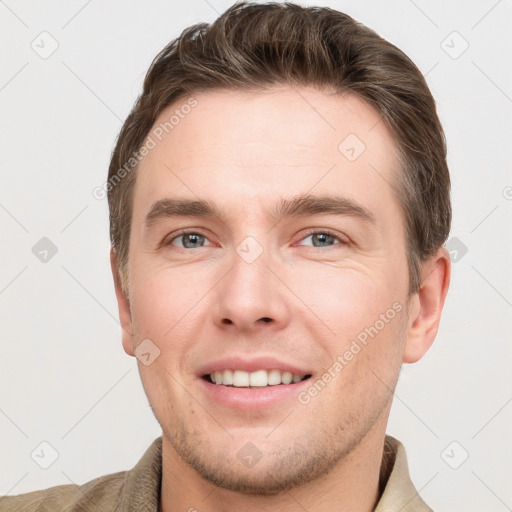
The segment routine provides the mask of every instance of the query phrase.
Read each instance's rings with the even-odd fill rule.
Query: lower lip
[[[207,395],[222,405],[235,409],[244,410],[256,410],[270,407],[287,399],[296,398],[298,394],[303,388],[309,384],[311,377],[300,382],[286,385],[282,384],[264,387],[258,387],[242,388],[231,386],[218,385],[211,383],[205,379],[200,378],[200,384]]]

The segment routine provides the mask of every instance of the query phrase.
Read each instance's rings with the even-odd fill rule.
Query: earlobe
[[[422,267],[422,284],[416,298],[417,307],[409,321],[408,333],[403,358],[403,363],[413,363],[421,359],[433,343],[438,331],[442,311],[449,286],[451,271],[451,262],[449,252],[442,246]]]
[[[118,306],[119,315],[122,331],[122,341],[123,347],[126,353],[131,356],[134,356],[134,349],[135,347],[131,319],[131,313],[129,301],[122,289],[121,282],[117,266],[117,256],[113,248],[110,249],[110,256],[111,268],[114,281],[115,290]]]

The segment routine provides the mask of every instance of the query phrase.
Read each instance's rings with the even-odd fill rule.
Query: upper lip
[[[299,375],[303,376],[312,374],[311,371],[301,366],[289,363],[275,357],[269,356],[248,357],[238,356],[232,356],[219,359],[213,360],[199,367],[197,371],[197,376],[202,377],[208,374],[212,374],[216,371],[223,371],[228,369],[235,370],[240,370],[248,372],[253,372],[259,370],[265,370],[269,371],[275,369],[285,372],[290,372],[295,375]]]

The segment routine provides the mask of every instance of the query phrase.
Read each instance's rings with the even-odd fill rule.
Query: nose
[[[271,268],[265,250],[256,259],[246,258],[242,250],[233,255],[231,268],[215,288],[213,300],[215,305],[213,311],[215,324],[222,329],[231,329],[235,332],[243,331],[248,334],[253,331],[264,329],[266,324],[270,324],[273,330],[279,330],[285,328],[290,319],[290,301],[292,295],[285,284],[286,276],[276,268],[277,264],[273,263]]]

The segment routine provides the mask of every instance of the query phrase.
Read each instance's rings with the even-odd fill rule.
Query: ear
[[[422,268],[421,286],[419,292],[411,298],[408,334],[403,357],[403,363],[414,363],[423,357],[432,344],[437,334],[442,311],[449,286],[451,271],[451,262],[449,252],[442,246],[430,259],[425,262]]]
[[[131,314],[129,301],[122,290],[121,281],[117,267],[117,256],[111,247],[110,254],[111,268],[113,276],[116,296],[118,305],[119,316],[122,329],[122,341],[123,347],[126,353],[131,356],[134,356],[134,350],[135,346],[131,321]]]

